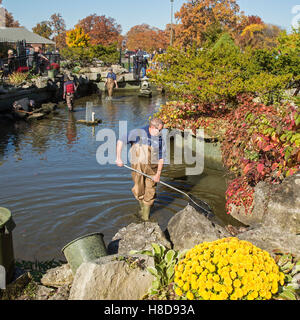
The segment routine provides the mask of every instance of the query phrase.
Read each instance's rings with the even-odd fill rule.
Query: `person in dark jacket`
[[[146,74],[146,72],[149,65],[148,59],[145,57],[144,56],[142,63],[142,69],[141,67],[142,74],[142,78],[146,77],[147,72]]]
[[[8,50],[8,60],[7,58],[8,64],[8,73],[10,74],[14,71],[14,67],[15,57],[13,51],[14,50]]]
[[[137,68],[136,75],[137,73],[138,79],[140,78],[140,74],[143,66],[144,56],[144,54],[140,47],[136,54]]]
[[[21,99],[14,102],[12,108],[14,109],[12,110],[16,118],[17,117],[19,119],[24,119],[29,116],[34,109],[38,108],[34,100],[30,100],[27,96],[26,98]]]
[[[15,111],[19,111],[32,112],[33,109],[35,108],[36,104],[34,100],[30,100],[30,99],[26,97],[26,98],[21,99],[14,102],[13,104],[13,108]]]
[[[44,67],[46,62],[49,62],[49,59],[43,55],[41,50],[39,47],[35,47],[37,48],[34,48],[33,59],[33,67],[35,74],[37,74],[41,75],[44,71]]]

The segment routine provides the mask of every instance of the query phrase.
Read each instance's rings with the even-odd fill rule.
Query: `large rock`
[[[95,71],[91,71],[91,69],[87,67],[85,68],[81,68],[79,72],[80,74],[84,74],[93,72]],[[96,72],[98,72],[97,70]]]
[[[111,66],[113,70],[113,71],[116,75],[120,75],[126,73],[128,73],[128,70],[119,65],[113,65]]]
[[[179,212],[172,218],[168,224],[167,228],[170,238],[175,250],[179,250],[190,249],[199,244],[206,241],[208,242],[217,240],[221,238],[230,237],[230,234],[223,228],[219,226],[214,224],[209,220],[202,214],[195,210],[192,206],[188,205],[185,209]]]
[[[267,183],[263,182],[259,182],[255,188],[253,206],[253,210],[251,214],[245,212],[245,208],[242,206],[238,207],[234,205],[231,205],[231,216],[246,225],[250,225],[252,226],[257,225],[262,223],[265,216],[267,212],[268,203],[271,190],[271,186]]]
[[[106,79],[107,77],[108,71],[102,71],[100,74],[102,79]]]
[[[272,186],[272,189],[267,209],[267,213],[263,222],[263,224],[267,226],[272,228],[277,227],[283,231],[293,234],[300,234],[300,173],[299,173],[287,178],[279,185]]]
[[[82,264],[77,271],[74,280],[71,290],[69,300],[141,300],[151,287],[152,283],[155,279],[146,269],[147,266],[154,266],[153,258],[146,256],[139,256],[137,261],[140,262],[136,265],[132,264],[132,261],[124,260],[125,257],[114,255],[103,257],[96,261]],[[128,259],[129,255],[125,258]]]
[[[52,294],[53,294],[55,290],[54,289],[39,285],[38,286],[37,291],[36,291],[34,300],[48,300]]]
[[[234,218],[247,225],[255,226],[261,224],[268,226],[268,228],[278,228],[285,232],[296,234],[300,234],[300,174],[296,174],[287,178],[279,185],[273,185],[263,182],[258,183],[255,188],[254,197],[254,206],[251,214],[246,214],[244,207],[232,207],[232,212],[231,214]]]
[[[113,237],[112,241],[108,246],[108,252],[114,254],[114,253],[125,254],[129,253],[131,250],[135,250],[139,251],[144,250],[148,250],[152,248],[151,245],[153,243],[162,244],[167,248],[171,248],[171,244],[166,238],[164,234],[158,224],[150,222],[146,222],[138,224],[133,223],[126,227],[118,231],[118,233]]]
[[[39,77],[35,79],[35,83],[36,87],[40,89],[45,88],[48,86],[48,77]]]
[[[122,76],[124,77],[124,81],[127,81],[125,82],[130,81],[134,81],[135,80],[134,77],[133,73],[126,73]]]
[[[68,300],[70,293],[70,286],[68,285],[64,285],[66,286],[59,287],[55,293],[51,296],[50,296],[48,300],[56,300],[54,301],[61,300]]]
[[[88,81],[93,81],[97,82],[101,80],[101,74],[99,73],[86,73],[85,76],[90,80]]]
[[[102,71],[103,73],[103,68],[101,67],[91,67],[89,68],[91,73],[97,73],[101,74]]]
[[[267,251],[272,254],[273,250],[278,249],[284,252],[288,252],[300,257],[300,235],[295,235],[287,232],[283,232],[281,228],[275,227],[270,227],[267,225],[244,232],[236,236],[240,239],[248,241],[260,248]]]
[[[44,286],[54,287],[57,288],[65,286],[71,285],[74,279],[72,271],[69,265],[70,264],[63,264],[62,266],[49,270],[48,270],[46,274],[42,277],[41,282]]]

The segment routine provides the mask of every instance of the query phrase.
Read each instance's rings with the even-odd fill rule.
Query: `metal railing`
[[[42,55],[48,59],[48,62],[40,58],[36,59],[33,54],[27,54],[19,56],[15,56],[11,58],[0,59],[0,69],[2,69],[4,76],[6,76],[14,72],[21,71],[25,67],[26,69],[35,71],[36,68],[38,68],[37,73],[45,73],[48,67],[53,63],[60,64],[60,54],[54,53],[47,53]]]
[[[26,68],[22,70],[33,70],[33,72],[44,73],[47,69],[52,63],[60,64],[60,53],[48,52],[41,54],[48,59],[48,61],[41,58],[33,53],[30,49],[25,40],[12,44],[6,39],[0,38],[0,53],[7,55],[8,49],[14,47],[16,54],[12,57],[7,57],[0,59],[0,68],[2,72],[2,77],[8,76],[10,74],[17,71],[22,71],[21,67],[22,68]]]

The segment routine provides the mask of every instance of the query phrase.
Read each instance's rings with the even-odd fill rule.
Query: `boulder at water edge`
[[[202,214],[195,210],[192,206],[188,205],[186,208],[179,212],[172,218],[168,224],[167,229],[170,236],[170,239],[173,244],[175,250],[179,250],[190,249],[199,244],[206,241],[208,242],[217,240],[221,238],[230,237],[230,234],[223,228],[217,225],[215,225]]]
[[[53,287],[57,288],[72,284],[73,280],[73,274],[69,264],[62,264],[64,265],[52,269],[47,271],[45,275],[41,278],[41,283],[45,286]]]
[[[299,173],[285,179],[280,185],[272,185],[265,182],[259,182],[255,188],[254,199],[254,206],[251,214],[246,214],[243,207],[232,206],[232,210],[231,214],[234,218],[247,225],[255,226],[261,224],[268,226],[270,228],[278,228],[284,231],[294,234],[300,234],[300,175]]]
[[[146,269],[149,266],[154,266],[153,258],[146,256],[126,256],[114,255],[101,258],[93,262],[82,264],[77,271],[74,280],[71,290],[69,300],[141,300],[151,287],[152,283],[155,279]],[[128,260],[129,257],[136,259],[137,263],[131,262],[134,260]]]
[[[166,238],[160,227],[157,223],[146,222],[144,223],[138,223],[140,224],[133,223],[128,226],[123,228],[113,237],[112,242],[108,246],[108,252],[111,254],[119,253],[120,254],[126,254],[133,250],[141,251],[142,250],[152,250],[151,244],[154,243],[163,245],[170,250],[171,244]]]
[[[272,256],[275,250],[279,250],[283,252],[290,253],[294,254],[295,256],[300,257],[300,235],[296,235],[286,232],[281,229],[277,227],[270,227],[266,225],[245,232],[236,236],[241,240],[245,240],[250,242],[256,246],[262,249],[268,251]]]
[[[285,179],[280,185],[272,186],[269,200],[267,208],[267,213],[263,222],[263,224],[269,227],[277,227],[283,231],[293,234],[300,234],[300,173],[299,173]]]

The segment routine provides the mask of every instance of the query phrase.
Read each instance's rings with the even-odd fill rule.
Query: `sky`
[[[7,10],[13,14],[14,18],[20,22],[20,24],[30,30],[39,22],[49,19],[53,13],[60,13],[66,22],[67,29],[71,29],[81,19],[91,14],[103,15],[114,18],[118,24],[122,25],[122,34],[126,34],[133,26],[145,23],[164,30],[166,25],[171,22],[171,4],[170,0],[89,0],[53,0],[49,1],[39,0],[3,0],[3,5]],[[300,20],[300,0],[236,0],[246,15],[257,15],[261,17],[265,23],[272,23],[290,31],[293,21]],[[187,0],[174,0],[174,12],[179,11],[182,4],[187,2]]]

